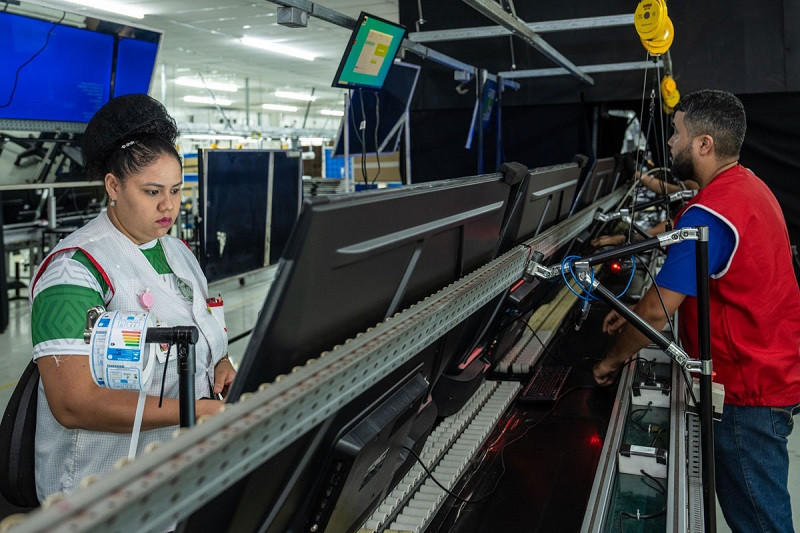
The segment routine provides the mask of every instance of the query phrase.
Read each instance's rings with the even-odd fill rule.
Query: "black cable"
[[[52,25],[48,31],[44,45],[26,61],[18,67],[15,74],[14,83],[7,102],[0,106],[0,109],[10,106],[12,102],[17,88],[20,71],[31,62],[46,49],[49,43],[50,37],[55,28],[66,18],[66,12],[63,12],[61,18]]]
[[[449,490],[444,486],[434,477],[432,472],[430,471],[421,458],[414,450],[404,445],[403,448],[412,454],[425,471],[428,476],[432,481],[449,495],[458,500],[465,503],[477,503],[489,496],[491,492],[477,499],[473,500],[466,499],[461,497]]]
[[[589,390],[599,387],[596,385],[591,386],[581,386],[572,388],[560,394],[550,410],[541,417],[532,425],[528,427],[518,436],[503,444],[499,454],[501,462],[501,472],[492,489],[488,492],[478,499],[483,500],[495,492],[506,470],[504,458],[505,450],[512,444],[523,438],[528,432],[537,427],[553,413],[561,400],[573,392],[579,390]],[[493,442],[489,449],[494,444]]]
[[[667,503],[666,490],[661,482],[643,470],[639,472],[648,479],[652,480],[657,484],[658,488],[654,487],[645,481],[645,478],[640,478],[645,485],[659,493],[664,499],[664,507],[659,511],[655,513],[646,515],[638,514],[634,514],[623,511],[618,514],[618,525],[620,533],[622,533],[622,518],[633,518],[637,520],[646,520],[659,517],[665,514],[667,509]]]
[[[168,346],[165,360],[164,364],[164,368],[162,376],[162,381],[160,390],[159,401],[158,407],[161,408],[164,395],[164,389],[165,385],[167,368],[170,354],[172,346],[171,342]]]
[[[546,353],[547,355],[551,356],[555,359],[561,361],[550,349],[547,344],[542,341],[538,335],[536,330],[529,324],[527,320],[525,320],[524,323],[532,333],[534,338],[538,341]]]
[[[377,166],[377,171],[375,177],[372,179],[371,184],[374,184],[378,177],[381,171],[378,138],[378,132],[380,120],[379,103],[379,92],[375,92],[375,117],[376,119],[374,131],[375,151]]]
[[[369,188],[369,183],[367,174],[366,155],[367,150],[366,147],[366,117],[363,96],[363,89],[359,88],[356,90],[358,91],[362,115],[362,122],[359,126],[362,132],[362,154],[361,163],[362,175],[365,185],[365,189]]]

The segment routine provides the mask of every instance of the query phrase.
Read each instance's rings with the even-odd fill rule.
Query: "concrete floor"
[[[4,409],[11,395],[17,379],[31,358],[30,315],[27,299],[10,302],[10,324],[5,333],[0,336],[0,408]],[[273,271],[269,271],[247,278],[245,285],[240,285],[237,279],[214,284],[210,289],[212,294],[218,292],[223,295],[225,303],[225,314],[230,338],[237,336],[253,327],[266,294]],[[795,523],[800,523],[800,430],[794,431],[789,440],[790,465],[789,482],[789,491],[793,496],[792,504]],[[248,336],[230,345],[229,353],[232,360],[238,364],[246,348]],[[717,510],[718,532],[723,533],[730,532],[719,510]]]

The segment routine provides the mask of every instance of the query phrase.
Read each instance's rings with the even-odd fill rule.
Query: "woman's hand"
[[[219,360],[215,366],[214,375],[214,383],[213,394],[216,395],[221,394],[223,398],[227,398],[230,386],[233,382],[236,375],[236,371],[233,367],[227,355]]]

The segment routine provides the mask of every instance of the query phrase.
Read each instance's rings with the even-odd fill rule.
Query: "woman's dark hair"
[[[118,97],[111,100],[98,110],[90,121],[84,133],[83,144],[84,166],[90,180],[102,180],[107,173],[112,173],[123,181],[131,175],[139,172],[163,155],[173,156],[180,164],[181,159],[174,145],[178,134],[176,123],[161,103],[144,94],[131,94]]]

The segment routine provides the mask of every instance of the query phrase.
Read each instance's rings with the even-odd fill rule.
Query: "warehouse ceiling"
[[[217,97],[233,100],[226,110],[244,110],[246,101],[245,84],[249,86],[250,111],[261,111],[261,104],[279,104],[300,106],[300,113],[305,111],[305,103],[276,98],[273,92],[280,90],[310,94],[313,88],[316,99],[309,109],[312,115],[322,110],[342,107],[343,91],[330,86],[351,31],[311,17],[306,28],[293,28],[277,25],[277,5],[267,1],[233,0],[116,0],[117,4],[138,8],[146,14],[142,19],[126,17],[60,0],[34,1],[23,0],[22,5],[36,3],[31,9],[51,8],[70,12],[67,20],[80,24],[85,17],[94,17],[164,31],[151,91],[152,96],[163,100],[172,109],[189,106],[182,100],[185,95],[208,96],[205,89],[178,86],[173,82],[179,77],[203,78],[206,82],[234,83],[239,89],[234,93],[214,91]],[[325,0],[324,6],[354,18],[362,11],[393,21],[398,19],[397,0]],[[316,59],[308,61],[246,46],[240,41],[244,36],[266,39],[313,54]],[[109,2],[102,0],[99,5],[110,6]],[[197,104],[198,108],[213,106]],[[60,17],[61,11],[51,13]]]

